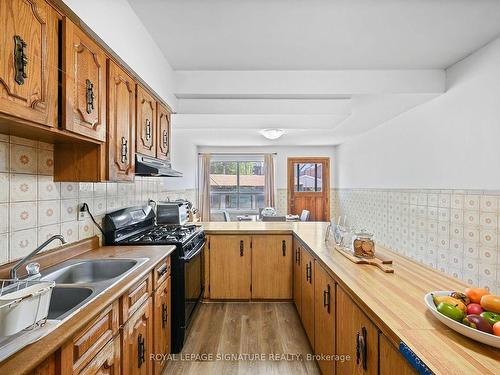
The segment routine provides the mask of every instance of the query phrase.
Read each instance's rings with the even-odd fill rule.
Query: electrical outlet
[[[82,221],[86,220],[90,218],[89,212],[86,210],[82,211],[83,203],[78,205],[77,215],[77,219],[78,221]]]

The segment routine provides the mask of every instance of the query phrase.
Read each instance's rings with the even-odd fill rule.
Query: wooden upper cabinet
[[[158,119],[157,124],[158,128],[157,153],[157,158],[166,160],[170,160],[170,147],[171,131],[171,127],[170,123],[171,115],[170,111],[165,107],[158,102]]]
[[[251,259],[250,236],[230,235],[214,235],[210,237],[209,253],[210,253],[209,263],[210,271],[210,295],[211,299],[250,299],[251,295]]]
[[[302,279],[301,256],[301,247],[299,243],[294,239],[294,245],[293,252],[294,250],[293,259],[294,263],[293,264],[293,298],[296,308],[298,312],[299,316],[301,316],[301,309],[302,289],[301,291],[302,285]]]
[[[292,241],[292,237],[288,235],[256,235],[252,237],[252,299],[291,299],[293,294],[292,291],[292,264],[293,260]]]
[[[314,260],[311,254],[306,250],[302,248],[301,251],[302,279],[301,286],[301,316],[303,325],[312,348],[314,349],[314,306],[314,276],[315,278]]]
[[[106,55],[102,49],[78,27],[71,22],[68,18],[64,18],[63,23],[63,94],[64,102],[63,109],[64,113],[63,124],[64,129],[99,141],[105,141],[106,136]]]
[[[152,95],[148,93],[145,89],[138,85],[137,86],[137,121],[136,125],[137,129],[136,136],[136,152],[142,154],[147,155],[152,157],[156,157],[157,133],[157,129],[156,125],[157,117],[156,115],[157,105],[156,101]]]
[[[335,353],[335,285],[334,281],[320,264],[315,263],[315,308],[314,306],[315,321],[314,325],[315,329],[315,343],[314,345],[315,353],[322,358],[326,359],[317,361],[323,375],[333,375],[335,371],[335,362],[332,357]]]
[[[2,56],[0,60],[0,112],[18,118],[53,127],[57,125],[57,96],[58,36],[57,15],[44,0],[0,0],[0,49]]]
[[[133,79],[120,67],[115,63],[108,59],[108,67],[107,71],[108,75],[107,84],[108,88],[107,105],[108,103],[107,112],[108,117],[107,124],[108,129],[107,152],[108,180],[116,181],[120,180],[125,181],[130,181],[134,179],[135,163],[135,124],[136,120],[135,83]]]
[[[337,354],[349,355],[352,359],[348,361],[336,361],[336,374],[339,375],[343,374],[347,375],[360,374],[378,374],[378,329],[367,317],[342,288],[337,285],[336,292],[336,350]],[[400,372],[390,372],[396,374]]]

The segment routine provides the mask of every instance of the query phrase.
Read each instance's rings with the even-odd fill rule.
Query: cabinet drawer
[[[61,354],[63,358],[62,362],[64,367],[63,373],[77,373],[91,361],[96,355],[113,337],[118,331],[119,326],[118,321],[119,312],[117,300],[102,312],[85,327],[71,340],[63,347]]]
[[[121,316],[120,322],[121,324],[125,323],[128,319],[148,298],[151,294],[152,290],[152,278],[150,274],[142,280],[129,289],[121,298]]]
[[[163,260],[154,268],[153,275],[153,281],[154,289],[155,289],[161,284],[165,281],[170,274],[171,269],[171,265],[170,256],[169,256]]]
[[[78,375],[95,375],[99,374],[118,375],[120,374],[120,341],[119,337],[117,337],[109,342],[92,360]]]

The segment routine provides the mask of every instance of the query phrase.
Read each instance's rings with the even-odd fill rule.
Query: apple
[[[484,311],[480,304],[476,303],[471,303],[467,305],[467,314],[470,315],[479,315]]]

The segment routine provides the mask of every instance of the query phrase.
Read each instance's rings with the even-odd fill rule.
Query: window
[[[258,213],[259,209],[264,207],[264,164],[262,156],[247,156],[229,155],[219,156],[215,155],[211,161],[210,172],[210,186],[211,214],[213,221],[221,218],[223,210],[237,215]]]
[[[321,192],[323,187],[322,179],[323,169],[323,165],[320,163],[294,163],[294,192]]]

